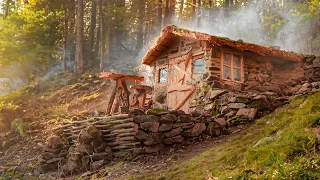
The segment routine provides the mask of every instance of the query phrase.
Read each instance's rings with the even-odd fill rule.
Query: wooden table
[[[133,75],[122,74],[118,73],[102,72],[100,78],[104,78],[109,79],[116,81],[116,85],[110,97],[110,98],[106,113],[109,114],[113,113],[117,113],[119,111],[119,107],[122,106],[129,108],[130,106],[129,102],[129,98],[130,92],[129,92],[127,87],[126,82],[142,82],[144,81],[144,77]]]

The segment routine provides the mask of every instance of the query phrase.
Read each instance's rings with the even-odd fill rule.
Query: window
[[[205,61],[202,59],[197,59],[193,61],[193,72],[196,73],[204,73],[206,70]]]
[[[159,69],[158,83],[166,83],[167,81],[167,77],[168,69],[166,68],[163,68]]]
[[[242,73],[243,69],[242,66],[243,62],[242,56],[240,55],[229,53],[223,53],[223,58],[222,62],[223,62],[222,74],[222,78],[234,81],[239,81],[239,82],[243,81]]]

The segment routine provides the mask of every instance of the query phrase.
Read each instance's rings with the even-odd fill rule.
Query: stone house
[[[222,37],[214,36],[203,33],[191,31],[171,25],[164,28],[160,36],[152,47],[143,58],[142,63],[151,67],[153,74],[153,90],[152,94],[154,102],[154,108],[162,108],[170,110],[183,110],[189,113],[193,97],[199,96],[199,89],[203,88],[220,89],[226,89],[230,91],[247,92],[263,92],[268,91],[280,94],[284,94],[290,81],[304,77],[304,71],[301,67],[304,56],[303,55],[285,51],[275,48],[261,46],[256,44],[246,43],[241,40],[235,41]]]

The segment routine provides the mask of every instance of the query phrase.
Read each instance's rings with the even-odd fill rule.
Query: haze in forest
[[[63,1],[50,1],[45,6],[43,1],[30,1],[26,7],[24,3],[18,5],[19,1],[4,0],[0,1],[1,9],[0,35],[1,39],[0,58],[0,80],[6,92],[18,89],[35,75],[41,76],[41,81],[49,80],[58,73],[66,71],[73,73],[77,71],[78,61],[75,55],[77,47],[83,47],[82,55],[83,67],[81,68],[126,73],[133,73],[134,68],[140,64],[142,59],[166,25],[173,24],[183,28],[229,38],[235,40],[241,40],[266,46],[281,46],[281,50],[293,51],[297,53],[312,54],[319,54],[320,44],[319,2],[315,0],[301,2],[296,0],[278,0],[274,1],[242,0],[148,0],[90,1],[84,0],[83,6],[84,12],[82,29],[84,36],[82,46],[77,46],[77,16],[78,1],[67,0]],[[104,26],[103,37],[100,36],[100,23]],[[5,13],[6,7],[8,8],[7,20]],[[19,28],[20,23],[24,24],[24,28]],[[100,5],[96,2],[102,2],[100,15]],[[65,19],[67,19],[67,28],[65,28]],[[102,45],[100,39],[105,40]],[[10,2],[8,7],[5,2]]]

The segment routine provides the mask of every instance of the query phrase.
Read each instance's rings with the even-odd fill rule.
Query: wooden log
[[[71,126],[72,126],[72,124],[68,124],[66,125],[60,126],[53,129],[52,130],[53,132],[67,128]]]
[[[103,135],[104,138],[117,137],[123,137],[130,136],[134,136],[138,133],[132,132],[128,132],[126,133],[122,133],[118,134],[120,133],[115,133]]]
[[[111,119],[115,120],[129,118],[129,115],[127,114],[119,114],[121,115],[116,115],[101,117],[96,117],[96,119],[103,120],[113,120]]]
[[[72,121],[72,124],[85,124],[89,123],[93,121],[95,121],[95,119],[93,118],[89,119],[80,121]]]
[[[123,129],[119,129],[113,130],[109,133],[116,133],[120,134],[121,133],[136,132],[137,134],[138,130],[138,126],[136,123],[135,126],[133,128]]]
[[[141,147],[141,145],[137,144],[135,145],[123,145],[111,147],[110,146],[111,150],[115,150],[128,149],[134,149],[138,147]]]
[[[133,136],[127,136],[125,137],[117,137],[103,138],[105,141],[136,141],[135,137]]]
[[[113,125],[120,124],[124,124],[129,122],[133,122],[133,118],[125,118],[127,119],[115,120],[111,121],[107,121],[107,123],[109,123]]]
[[[128,146],[133,145],[131,146],[140,145],[142,144],[140,142],[130,141],[119,141],[115,142],[111,142],[106,144],[111,147],[123,145]]]
[[[92,125],[101,124],[114,124],[112,125],[118,124],[122,124],[130,122],[133,122],[133,118],[125,118],[123,119],[117,119],[105,120],[101,120],[91,124],[94,124]]]
[[[113,126],[108,124],[99,125],[101,124],[97,125],[93,125],[97,128],[100,129],[107,129]]]
[[[116,96],[118,89],[118,81],[116,81],[116,84],[114,89],[109,99],[108,107],[107,108],[106,113],[109,114],[110,114],[112,107],[112,106],[114,102],[114,100]]]
[[[130,128],[135,127],[136,124],[134,122],[130,122],[128,123],[120,124],[112,126],[112,129],[117,129]]]

